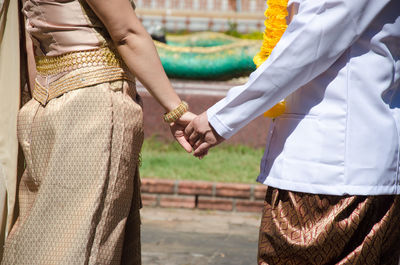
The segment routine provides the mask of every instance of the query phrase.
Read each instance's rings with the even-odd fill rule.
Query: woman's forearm
[[[151,38],[147,33],[143,34],[129,33],[123,40],[116,43],[118,51],[131,72],[133,72],[138,79],[147,89],[158,102],[164,107],[166,111],[171,111],[179,105],[181,101],[180,99],[173,89],[166,75],[159,58],[155,47]]]

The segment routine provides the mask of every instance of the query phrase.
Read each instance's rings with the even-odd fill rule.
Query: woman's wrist
[[[180,104],[170,111],[164,114],[163,117],[164,121],[168,123],[172,123],[178,120],[187,112],[189,108],[188,104],[184,101],[181,101]]]
[[[166,103],[166,105],[164,105],[165,112],[167,113],[172,111],[178,107],[181,103],[182,102],[179,98],[178,100],[175,100],[171,102]]]

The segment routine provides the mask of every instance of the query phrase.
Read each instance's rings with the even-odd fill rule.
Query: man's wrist
[[[233,130],[223,123],[216,115],[210,116],[207,110],[208,121],[211,126],[216,133],[223,138],[226,139],[230,138],[234,133]]]

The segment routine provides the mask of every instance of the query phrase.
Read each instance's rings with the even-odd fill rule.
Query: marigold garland
[[[288,16],[287,6],[288,4],[288,0],[267,0],[267,8],[265,12],[266,19],[264,23],[266,28],[263,34],[263,43],[259,53],[252,59],[258,68],[268,57],[271,53],[273,49],[279,41],[285,31],[287,27],[286,17]],[[285,100],[277,104],[268,111],[264,113],[264,116],[274,118],[282,114],[285,110]]]

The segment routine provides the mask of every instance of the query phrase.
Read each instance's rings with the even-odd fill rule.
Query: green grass
[[[254,183],[259,171],[259,163],[263,153],[263,149],[257,149],[245,146],[235,146],[224,144],[213,148],[206,157],[200,160],[187,153],[176,143],[165,143],[153,138],[145,140],[142,151],[141,177],[153,178],[187,180],[199,180],[219,182]]]

